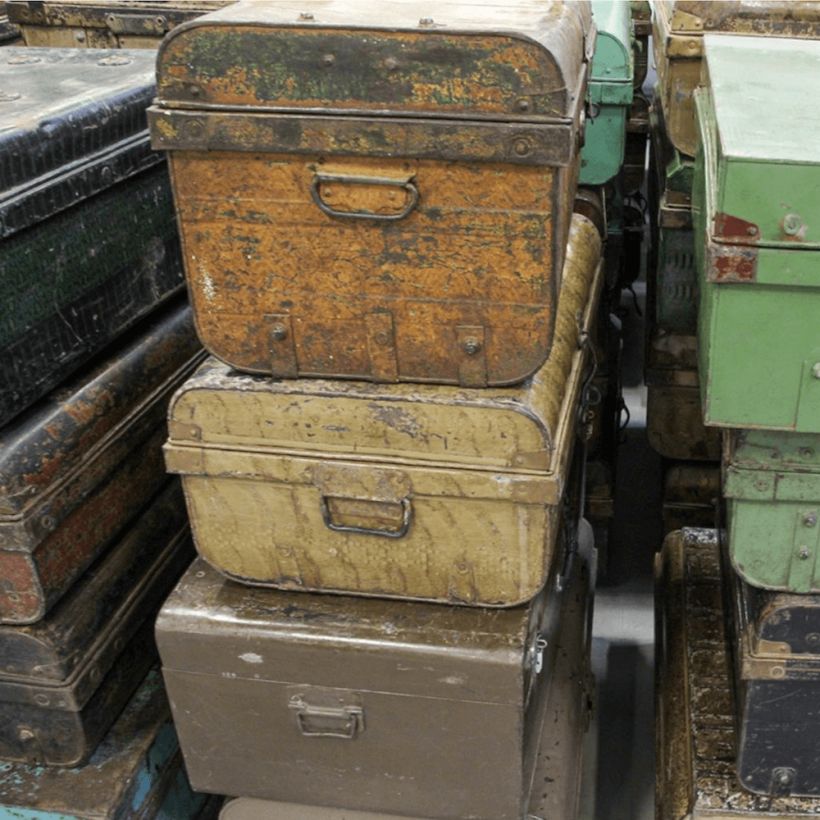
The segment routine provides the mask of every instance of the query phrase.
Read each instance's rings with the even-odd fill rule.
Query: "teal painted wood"
[[[697,152],[693,196],[696,236],[695,249],[700,283],[699,350],[704,418],[710,425],[820,433],[820,279],[817,274],[820,245],[820,145],[816,137],[820,114],[802,104],[820,65],[820,42],[722,36],[705,38],[705,88],[696,93],[696,109],[701,141]]]
[[[626,123],[633,96],[633,59],[630,3],[626,0],[592,0],[593,15],[598,31],[588,90],[588,99],[593,115],[586,120],[585,141],[581,154],[580,184],[597,185],[605,183],[618,173],[623,163],[626,137]]]
[[[755,430],[731,431],[727,436],[724,457],[724,486],[729,522],[729,548],[733,565],[744,580],[753,586],[800,593],[820,593],[820,454],[820,435]]]
[[[138,817],[144,820],[190,820],[200,817],[207,804],[208,796],[193,793],[185,776],[178,745],[159,672],[153,669],[146,678],[88,763],[80,768],[67,769],[0,762],[0,820],[124,820]]]

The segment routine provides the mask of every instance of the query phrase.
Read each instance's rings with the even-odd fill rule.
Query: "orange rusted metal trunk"
[[[481,3],[436,5],[436,19],[420,17],[418,3],[316,1],[294,6],[279,2],[238,4],[179,27],[163,42],[158,61],[158,104],[150,113],[154,148],[168,149],[191,298],[201,340],[217,358],[243,371],[286,377],[344,377],[386,382],[427,382],[476,386],[504,386],[522,381],[543,365],[552,344],[556,303],[578,172],[587,71],[595,36],[587,3],[513,3],[502,9]]]

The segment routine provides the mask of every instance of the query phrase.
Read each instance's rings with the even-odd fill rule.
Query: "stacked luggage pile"
[[[0,772],[0,814],[4,817],[196,817],[213,801],[190,791],[157,664],[153,630],[156,612],[194,554],[180,485],[165,474],[162,456],[168,400],[204,358],[183,293],[184,277],[165,157],[151,150],[145,111],[155,92],[153,52],[16,47],[0,50],[0,276],[4,286],[0,344]]]
[[[820,171],[816,114],[801,105],[802,90],[816,78],[820,59],[820,4],[733,3],[707,4],[678,2],[673,9],[658,4],[656,22],[666,53],[660,72],[662,109],[669,135],[696,156],[690,170],[695,283],[698,289],[696,340],[701,412],[706,431],[722,435],[721,469],[726,528],[678,531],[669,536],[659,561],[658,816],[664,820],[763,816],[804,817],[820,813],[817,736],[820,725],[820,572],[815,568],[820,547],[818,464],[820,448],[820,286],[814,266],[817,246],[812,226]],[[691,86],[693,106],[679,105]],[[675,54],[698,54],[683,60],[676,71]],[[682,42],[676,42],[675,27],[687,29]]]
[[[595,553],[591,529],[583,519],[586,448],[597,422],[589,409],[596,353],[607,348],[603,302],[605,215],[603,185],[621,166],[631,82],[631,43],[614,61],[626,76],[600,88],[605,116],[585,129],[603,139],[583,167],[603,175],[576,197],[596,26],[586,3],[514,4],[503,9],[481,3],[438,7],[428,18],[411,2],[369,7],[338,0],[328,3],[241,2],[174,29],[161,44],[157,65],[157,101],[149,113],[154,147],[168,152],[188,285],[199,338],[212,355],[171,400],[165,456],[168,470],[181,476],[196,548],[200,554],[161,609],[156,628],[165,679],[189,776],[196,790],[237,797],[223,809],[224,818],[338,816],[452,818],[574,817],[578,808],[581,742],[590,709],[589,636]]]

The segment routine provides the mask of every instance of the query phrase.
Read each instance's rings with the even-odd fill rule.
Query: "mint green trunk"
[[[592,0],[592,10],[598,33],[588,91],[588,99],[593,116],[586,118],[585,141],[581,156],[580,183],[586,185],[602,185],[617,175],[623,163],[628,112],[633,98],[633,55],[631,39],[631,9],[628,0]]]
[[[701,140],[696,159],[693,198],[695,248],[700,283],[699,353],[704,419],[709,425],[820,433],[820,140],[820,111],[803,103],[820,59],[820,42],[721,35],[705,37],[704,88],[696,92],[696,108]]]

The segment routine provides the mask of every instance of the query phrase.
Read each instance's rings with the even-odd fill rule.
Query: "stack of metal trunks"
[[[594,89],[596,28],[588,2],[434,4],[307,0],[297,8],[285,2],[241,2],[172,29],[161,45],[157,63],[157,101],[148,112],[154,148],[168,153],[187,281],[199,339],[212,356],[180,388],[170,403],[165,458],[168,471],[181,477],[198,557],[160,610],[156,630],[165,680],[188,774],[197,791],[234,796],[223,818],[390,818],[501,820],[577,816],[581,745],[590,712],[589,631],[595,571],[594,536],[583,514],[587,445],[608,426],[594,363],[610,356],[604,297],[605,184],[622,166],[632,67],[630,42],[611,58],[626,79],[599,77],[599,119],[583,127]]]
[[[0,277],[4,285],[0,327],[0,717],[0,814],[5,817],[199,817],[212,801],[189,788],[159,673],[153,630],[156,611],[194,555],[181,487],[165,474],[162,457],[168,400],[204,358],[184,295],[184,275],[165,157],[151,148],[145,111],[156,92],[152,51],[21,47],[0,50]],[[14,23],[19,8],[60,4],[3,4]]]
[[[720,470],[725,530],[684,530],[670,535],[659,563],[659,724],[658,817],[667,820],[708,817],[811,816],[820,812],[817,735],[820,726],[820,570],[816,569],[820,539],[820,284],[814,268],[818,246],[812,226],[816,212],[820,157],[815,136],[819,118],[799,104],[802,89],[816,77],[820,56],[820,3],[789,4],[741,3],[721,4],[678,3],[666,20],[689,30],[676,52],[698,53],[697,67],[672,71],[674,36],[667,34],[667,76],[677,79],[661,96],[668,133],[680,130],[693,154],[691,191],[694,281],[698,295],[694,318],[700,414],[707,431],[721,434]],[[666,101],[680,98],[684,82],[697,85],[689,111]]]

